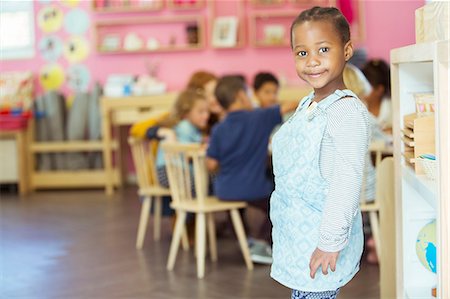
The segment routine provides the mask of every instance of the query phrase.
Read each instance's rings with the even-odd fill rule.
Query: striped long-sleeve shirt
[[[359,99],[355,98],[345,98],[334,103],[328,108],[327,113],[328,120],[321,146],[320,165],[321,174],[327,181],[329,186],[328,197],[323,212],[318,248],[327,252],[336,252],[342,250],[347,244],[354,217],[358,211],[366,155],[370,138],[369,121],[367,112]]]

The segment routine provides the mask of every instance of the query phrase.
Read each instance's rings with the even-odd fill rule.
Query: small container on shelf
[[[434,104],[434,94],[432,93],[414,93],[415,104],[416,108],[416,112],[419,117],[425,116],[433,114],[435,109]]]
[[[436,164],[436,158],[434,154],[421,154],[416,160],[418,164],[420,164],[424,171],[427,178],[434,181],[436,178],[436,171],[437,173]]]

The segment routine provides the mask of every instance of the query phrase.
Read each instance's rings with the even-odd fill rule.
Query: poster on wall
[[[70,88],[74,91],[81,92],[86,92],[88,89],[90,81],[90,73],[88,68],[84,65],[71,65],[67,73],[67,83],[69,87]]]
[[[82,35],[86,33],[89,27],[90,23],[88,14],[84,10],[80,9],[73,9],[67,13],[64,19],[64,27],[67,32],[74,35]]]
[[[86,59],[89,53],[89,46],[88,42],[84,37],[78,36],[71,36],[66,42],[64,46],[64,57],[71,63],[76,63],[82,61]]]
[[[64,77],[64,72],[63,68],[58,64],[54,63],[53,64],[49,64],[44,66],[40,71],[39,80],[44,90],[47,91],[56,90],[60,88],[64,82],[65,76]]]
[[[38,24],[40,29],[45,33],[50,33],[55,32],[60,30],[62,26],[64,15],[61,9],[53,5],[49,5],[40,9],[38,16]]]
[[[50,36],[45,36],[40,40],[38,48],[41,55],[45,60],[53,62],[58,60],[61,56],[63,51],[63,45],[61,40],[58,36],[54,35],[48,35]]]

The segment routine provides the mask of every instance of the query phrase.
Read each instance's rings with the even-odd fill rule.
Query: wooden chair
[[[233,224],[246,265],[249,270],[253,270],[253,264],[251,260],[245,232],[238,209],[247,207],[245,202],[227,202],[218,200],[216,197],[208,196],[208,175],[205,162],[205,153],[199,144],[164,143],[162,147],[165,153],[166,166],[172,198],[171,207],[176,210],[178,215],[168,257],[167,270],[173,270],[184,224],[188,212],[195,213],[196,219],[196,230],[195,243],[197,262],[197,274],[198,278],[203,278],[205,270],[206,236],[206,229],[208,229],[208,233],[211,261],[217,261],[217,250],[214,219],[213,213],[226,211],[230,213]]]
[[[386,157],[377,167],[377,182],[376,187],[377,197],[380,207],[379,215],[380,219],[380,233],[382,237],[382,245],[379,254],[380,276],[380,298],[396,298],[396,230],[395,215],[394,160],[392,157]]]
[[[154,199],[154,240],[159,242],[161,233],[162,201],[162,196],[170,196],[171,194],[169,189],[161,186],[159,183],[156,171],[155,154],[158,143],[155,141],[149,141],[141,138],[129,137],[128,142],[130,146],[133,160],[137,176],[138,186],[138,195],[143,198],[136,243],[136,249],[142,249],[148,224],[148,220],[153,199]],[[183,247],[186,251],[189,247],[189,246],[186,232],[184,230],[183,235]]]
[[[378,215],[380,210],[380,200],[377,195],[372,202],[368,202],[364,192],[362,192],[362,199],[360,205],[361,212],[365,212],[368,213],[373,238],[374,238],[376,253],[379,260],[380,257],[381,246],[380,231],[380,224]],[[379,182],[378,177],[378,169],[384,152],[388,154],[389,150],[387,150],[384,142],[375,142],[370,145],[369,151],[375,154],[375,159],[376,181],[376,195],[378,192],[378,186]],[[365,191],[365,178],[362,187]]]

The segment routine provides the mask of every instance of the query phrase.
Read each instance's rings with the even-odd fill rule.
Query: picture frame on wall
[[[236,46],[237,42],[238,22],[238,18],[234,16],[224,16],[222,17],[218,17],[214,20],[214,24],[212,34],[212,45],[215,47],[232,47]]]

